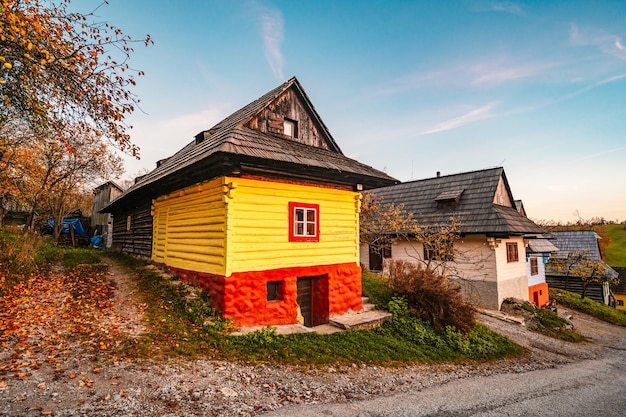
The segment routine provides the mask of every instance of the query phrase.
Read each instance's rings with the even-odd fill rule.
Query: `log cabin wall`
[[[113,246],[120,249],[127,254],[143,258],[150,258],[152,249],[153,220],[151,213],[151,201],[148,200],[136,207],[117,211],[113,219]]]
[[[266,108],[248,122],[247,127],[266,133],[276,134],[307,145],[326,149],[330,148],[324,139],[316,122],[310,118],[309,113],[302,105],[302,101],[292,89],[288,89]],[[285,119],[295,122],[295,130],[293,136],[285,135],[284,126]]]

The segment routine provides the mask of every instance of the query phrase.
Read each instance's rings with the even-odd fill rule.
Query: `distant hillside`
[[[608,265],[616,267],[626,267],[626,229],[624,224],[605,225],[610,241],[610,243],[606,252],[605,261]]]

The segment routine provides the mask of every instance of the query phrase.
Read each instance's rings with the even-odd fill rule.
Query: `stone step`
[[[363,303],[363,308],[362,312],[360,312],[361,314],[365,312],[371,311],[376,309],[376,308],[375,304],[367,303]]]
[[[362,299],[362,303],[365,304],[369,304],[369,297],[365,296],[361,297]]]
[[[392,316],[390,312],[375,310],[358,313],[350,313],[339,316],[332,317],[329,322],[335,326],[347,330],[359,330],[370,329],[381,326],[382,324]]]

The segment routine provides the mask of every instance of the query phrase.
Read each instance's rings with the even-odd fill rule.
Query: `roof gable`
[[[404,206],[405,210],[411,213],[421,226],[430,227],[448,223],[452,216],[459,222],[461,233],[511,234],[544,233],[543,229],[518,212],[514,205],[512,194],[502,167],[488,169],[432,178],[404,183],[374,190],[373,192],[385,201]],[[456,204],[441,204],[443,198]]]
[[[284,179],[303,179],[309,182],[356,187],[358,183],[366,189],[397,183],[395,179],[387,174],[345,156],[320,118],[298,81],[295,77],[233,113],[209,129],[199,133],[192,141],[170,157],[160,160],[155,169],[141,178],[117,200],[103,210],[105,212],[122,204],[136,204],[129,197],[154,198],[183,187],[223,175],[262,175]],[[286,119],[296,122],[298,134],[291,136],[286,135],[280,122]]]

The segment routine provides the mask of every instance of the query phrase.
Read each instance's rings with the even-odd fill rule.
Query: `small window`
[[[454,259],[453,244],[450,240],[449,242],[433,243],[424,242],[423,247],[424,256],[424,260],[449,261],[453,261]]]
[[[282,300],[283,296],[283,281],[273,281],[271,282],[267,282],[267,301],[271,301]]]
[[[297,122],[293,120],[285,118],[283,124],[283,131],[284,135],[295,138],[297,137]]]
[[[624,300],[621,299],[617,299],[616,302],[616,306],[624,306]]]
[[[127,216],[126,227],[126,231],[129,232],[131,231],[131,222],[132,216],[130,215]]]
[[[530,258],[530,271],[531,275],[538,275],[538,262],[537,258]]]
[[[289,203],[290,217],[289,241],[307,241],[314,242],[319,241],[319,205],[315,204],[297,203]]]
[[[388,259],[392,258],[392,247],[391,243],[386,243],[382,248],[381,253],[382,251],[382,256],[384,259]]]
[[[507,256],[507,262],[517,262],[519,261],[518,252],[518,248],[517,243],[508,243],[506,244]]]

